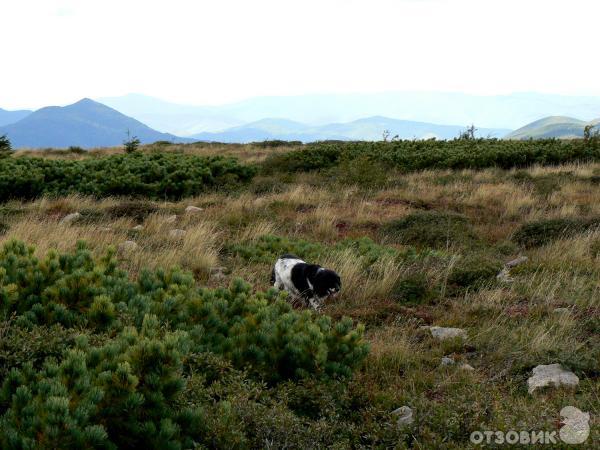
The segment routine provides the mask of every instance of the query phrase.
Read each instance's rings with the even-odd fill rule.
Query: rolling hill
[[[391,138],[397,135],[400,139],[424,139],[428,138],[449,139],[457,137],[467,127],[452,125],[440,125],[428,123],[392,119],[385,117],[376,116],[345,123],[333,123],[320,126],[312,126],[285,119],[264,119],[241,126],[230,128],[221,132],[213,133],[202,133],[191,136],[197,140],[202,141],[247,143],[248,142],[278,139],[285,140],[296,140],[307,142],[330,139],[347,140],[381,140],[384,130],[388,130]],[[480,129],[477,134],[483,137],[502,137],[511,131],[507,129]]]
[[[82,99],[74,104],[62,107],[53,106],[42,108],[28,115],[17,122],[0,127],[0,135],[7,134],[14,148],[43,148],[47,147],[62,148],[73,146],[88,148],[121,145],[127,137],[127,130],[132,136],[136,136],[144,143],[150,143],[161,140],[177,142],[189,142],[189,140],[169,134],[159,132],[130,117],[102,104],[89,99]]]
[[[505,137],[507,139],[528,139],[557,138],[563,139],[582,138],[584,133],[584,129],[586,125],[596,125],[600,124],[600,119],[596,119],[592,121],[588,122],[570,117],[558,116],[551,116],[535,121],[516,130]]]
[[[6,125],[11,124],[17,122],[22,119],[29,115],[33,111],[25,110],[19,110],[11,111],[0,108],[0,127]]]
[[[538,118],[551,115],[579,117],[587,121],[598,117],[600,110],[600,97],[588,96],[567,96],[533,93],[519,93],[491,96],[436,92],[381,92],[356,94],[316,94],[292,96],[257,97],[233,103],[213,106],[198,106],[180,105],[139,94],[131,94],[119,97],[104,98],[99,101],[158,130],[182,136],[195,135],[202,132],[217,132],[271,117],[281,117],[297,122],[318,126],[334,123],[345,123],[372,116],[381,116],[404,120],[449,125],[474,123],[477,127],[508,129],[515,129]]]

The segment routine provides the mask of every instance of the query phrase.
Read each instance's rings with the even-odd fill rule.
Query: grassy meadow
[[[319,170],[286,172],[268,165],[295,150],[294,146],[198,145],[170,146],[161,150],[200,156],[226,155],[259,168],[252,180],[242,185],[210,189],[194,197],[172,200],[115,197],[99,198],[77,194],[28,200],[11,199],[0,205],[1,246],[15,239],[35,247],[34,256],[41,259],[53,249],[63,254],[74,251],[78,241],[85,241],[93,257],[100,259],[112,245],[119,266],[131,280],[137,280],[146,269],[178,267],[192,275],[196,285],[217,290],[242,279],[250,285],[251,293],[268,291],[271,265],[279,254],[290,252],[340,273],[343,291],[335,300],[328,300],[322,312],[335,322],[346,316],[365,327],[363,337],[370,350],[348,378],[293,377],[276,383],[252,374],[252,368],[232,366],[226,357],[182,353],[181,389],[173,399],[175,405],[199,406],[203,424],[193,441],[198,448],[472,448],[468,436],[476,430],[559,430],[561,408],[570,404],[591,414],[591,444],[600,442],[600,161],[581,161],[507,168],[403,170],[397,166],[362,156]],[[17,314],[4,313],[0,323],[0,365],[22,367],[24,359],[52,357],[59,360],[62,349],[72,348],[79,335],[100,346],[118,333],[108,328],[95,332],[83,322],[71,327],[47,323],[19,324]],[[529,395],[526,384],[533,366],[559,363],[579,376],[578,389],[552,388]],[[12,158],[84,159],[118,154],[123,150],[107,149],[84,154],[73,152],[17,152]],[[457,327],[466,330],[467,339],[435,340],[423,326]],[[413,409],[414,423],[400,427],[391,411],[405,405]],[[509,280],[496,278],[506,262],[525,255],[529,260],[510,270]],[[0,397],[0,414],[7,412],[10,397]],[[60,220],[75,211],[81,215],[67,224]],[[124,241],[135,241],[137,248],[124,248]],[[442,357],[452,358],[456,363],[443,366]],[[41,449],[55,441],[37,441]],[[3,381],[9,378],[7,370],[0,373]],[[16,418],[10,426],[20,429]],[[191,205],[202,210],[185,211]]]

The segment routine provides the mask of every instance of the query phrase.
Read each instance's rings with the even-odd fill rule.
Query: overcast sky
[[[160,0],[0,0],[0,107],[7,109],[69,104],[83,97],[102,97],[137,92],[187,104],[218,104],[255,96],[342,92],[374,92],[392,90],[424,90],[495,94],[523,91],[600,95],[600,59],[598,55],[598,24],[600,1],[594,0]]]

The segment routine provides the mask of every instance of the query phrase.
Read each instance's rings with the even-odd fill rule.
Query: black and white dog
[[[301,301],[304,306],[310,306],[316,310],[320,309],[325,299],[331,296],[335,296],[341,289],[341,280],[338,274],[332,270],[326,269],[318,265],[308,263],[293,255],[287,254],[280,257],[276,262],[272,271],[271,278],[271,282],[276,289],[285,290],[290,294],[292,301]]]

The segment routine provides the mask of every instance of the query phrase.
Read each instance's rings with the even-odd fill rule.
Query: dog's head
[[[313,289],[316,295],[320,297],[333,297],[337,295],[341,289],[341,280],[339,275],[335,271],[327,269],[320,268],[314,276]]]

